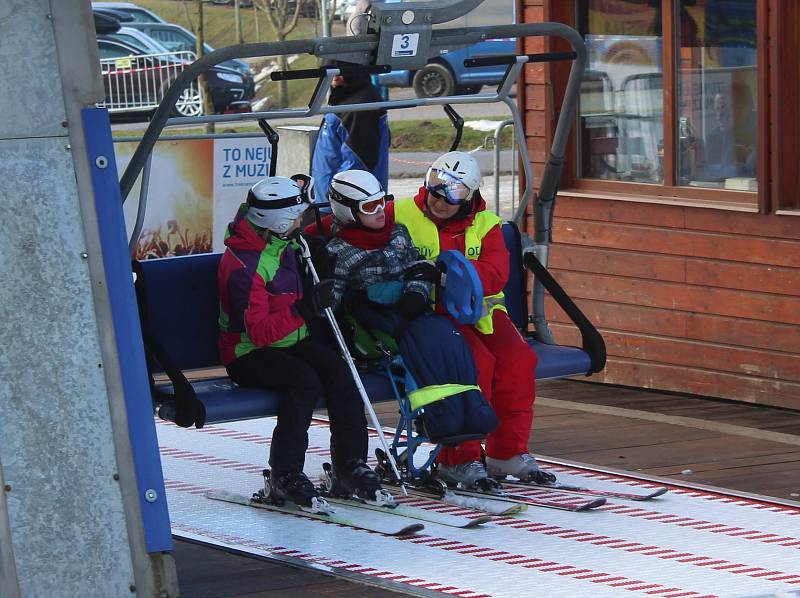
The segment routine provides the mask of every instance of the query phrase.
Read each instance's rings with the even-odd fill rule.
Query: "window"
[[[589,59],[581,91],[577,140],[577,178],[586,180],[614,182],[599,184],[623,192],[630,189],[620,183],[648,184],[643,193],[716,199],[757,205],[756,193],[720,193],[720,190],[754,192],[758,190],[759,123],[758,88],[764,82],[757,77],[757,0],[575,0],[575,22],[587,45]]]
[[[110,38],[122,42],[145,53],[150,53],[148,48],[140,41],[134,37],[130,35],[126,34],[115,33],[107,35]]]
[[[132,56],[134,52],[130,49],[123,46],[111,43],[101,41],[98,43],[100,59],[122,58]]]
[[[148,23],[159,22],[159,18],[154,15],[148,11],[140,9],[131,8],[127,8],[123,10],[133,18],[134,22],[143,23]]]
[[[185,33],[164,28],[154,28],[149,31],[149,35],[161,43],[166,47],[172,51],[195,51],[195,42]]]

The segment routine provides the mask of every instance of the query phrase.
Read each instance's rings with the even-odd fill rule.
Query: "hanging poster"
[[[248,137],[244,138],[162,140],[156,143],[152,158],[145,216],[134,254],[135,259],[149,259],[224,250],[224,238],[227,225],[233,218],[239,205],[245,201],[248,189],[257,181],[268,175],[271,155],[271,148],[264,137]],[[141,175],[136,182],[124,206],[124,211],[128,236],[132,234],[135,225],[140,195]],[[139,142],[124,141],[114,143],[118,172],[121,177]]]

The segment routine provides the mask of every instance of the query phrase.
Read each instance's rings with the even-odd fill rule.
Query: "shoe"
[[[335,496],[357,496],[363,500],[376,501],[378,496],[382,493],[382,488],[377,474],[367,465],[363,459],[352,459],[333,469],[333,473],[331,494]]]
[[[532,455],[525,453],[503,460],[497,459],[487,456],[486,459],[486,469],[489,476],[502,479],[507,476],[512,476],[522,481],[538,484],[553,484],[556,480],[556,476],[549,472],[540,469],[535,459]]]
[[[314,506],[315,500],[320,498],[319,493],[314,485],[302,471],[295,473],[288,473],[277,477],[273,477],[270,484],[270,489],[269,498],[278,502],[285,501],[289,501],[301,506],[312,508]]]
[[[449,465],[442,463],[437,464],[438,468],[437,477],[442,481],[449,484],[458,484],[464,487],[476,487],[483,484],[489,478],[486,469],[480,461],[470,461],[456,465]]]

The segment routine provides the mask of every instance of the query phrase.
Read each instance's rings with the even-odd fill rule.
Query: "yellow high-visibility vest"
[[[395,218],[396,222],[403,224],[408,230],[414,244],[424,259],[435,260],[440,252],[438,228],[419,208],[413,199],[402,199],[394,202]],[[475,260],[480,258],[482,240],[494,226],[500,224],[501,220],[494,213],[483,210],[476,213],[473,222],[465,231],[465,254],[468,259]],[[504,303],[504,295],[502,291],[494,295],[484,296],[481,317],[474,327],[482,334],[493,334],[492,313],[498,309],[508,313]]]

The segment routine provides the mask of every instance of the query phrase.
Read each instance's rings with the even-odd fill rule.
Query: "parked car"
[[[96,34],[112,33],[118,31],[120,27],[120,22],[114,15],[101,10],[93,11],[94,25]]]
[[[177,24],[165,23],[126,23],[126,25],[139,30],[158,42],[170,51],[189,51],[194,52],[196,47],[196,36],[190,31]],[[219,66],[234,69],[240,73],[244,79],[245,87],[245,99],[253,99],[255,92],[254,76],[251,69],[246,61],[239,59],[233,59],[219,64]],[[206,42],[203,47],[208,54],[215,49]]]
[[[134,21],[134,17],[128,13],[107,8],[93,8],[92,11],[95,16],[99,15],[118,21],[118,26],[123,24],[127,25]]]
[[[167,22],[152,11],[132,3],[124,2],[92,2],[92,9],[108,9],[130,15],[134,22]]]
[[[142,49],[117,41],[99,36],[98,43],[100,59],[100,69],[105,91],[105,99],[102,104],[112,113],[152,111],[156,108],[167,90],[188,63],[177,59],[174,54],[165,54],[153,55]],[[182,116],[196,116],[202,114],[202,99],[198,86],[194,84],[185,90],[175,107],[175,114]]]
[[[255,93],[251,82],[247,82],[239,72],[221,65],[217,65],[205,72],[215,112],[236,112],[249,110],[249,103]],[[139,54],[159,55],[161,60],[176,60],[175,56],[179,56],[182,60],[191,62],[196,57],[192,51],[171,50],[138,29],[131,27],[120,27],[118,31],[98,36],[98,41],[102,39],[123,43],[137,50]]]
[[[467,58],[515,54],[517,42],[513,39],[489,39],[465,48],[441,52],[439,56],[429,60],[426,66],[416,71],[400,70],[378,75],[378,84],[388,87],[407,87],[413,85],[415,93],[418,97],[436,97],[457,94],[478,93],[484,85],[495,85],[501,82],[506,70],[505,65],[470,68],[466,68],[463,61]],[[485,26],[514,23],[514,9],[512,0],[485,0],[482,4],[460,19],[447,23],[447,28]]]

